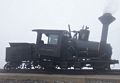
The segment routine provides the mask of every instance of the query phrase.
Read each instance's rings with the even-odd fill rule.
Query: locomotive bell
[[[111,23],[115,20],[115,16],[114,18],[111,13],[106,13],[104,14],[102,15],[104,16],[99,17],[100,22],[103,24],[102,33],[101,39],[101,43],[106,43],[107,42],[108,28]]]

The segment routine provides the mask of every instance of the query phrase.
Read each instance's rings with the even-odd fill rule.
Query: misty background
[[[32,29],[59,29],[68,30],[68,29],[67,25],[70,24],[72,30],[80,30],[80,27],[81,29],[83,25],[86,25],[90,27],[90,36],[89,40],[92,41],[97,41],[99,42],[101,37],[102,25],[99,21],[98,18],[99,17],[104,13],[112,13],[115,18],[116,16],[116,20],[111,24],[109,28],[108,39],[108,43],[110,43],[113,49],[113,52],[112,59],[115,59],[120,60],[120,34],[120,11],[119,7],[120,3],[119,0],[0,0],[0,68],[2,68],[5,63],[5,48],[9,46],[9,42],[22,42],[35,43],[36,39],[36,33],[32,32]],[[115,68],[120,68],[120,64],[116,65],[115,64]]]

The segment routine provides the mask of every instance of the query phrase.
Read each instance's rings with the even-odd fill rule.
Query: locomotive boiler
[[[69,26],[69,31],[65,30],[53,30],[37,29],[32,31],[38,32],[37,33],[37,38],[36,43],[10,43],[10,47],[7,47],[6,50],[6,63],[4,67],[4,69],[30,69],[49,70],[57,69],[62,70],[67,70],[71,69],[76,70],[83,70],[85,66],[86,67],[91,68],[94,70],[108,70],[112,69],[110,67],[111,64],[117,64],[118,62],[118,60],[113,60],[111,59],[112,53],[112,49],[111,45],[107,43],[108,26],[116,19],[109,13],[104,13],[99,19],[103,25],[102,31],[101,42],[89,41],[89,36],[90,32],[88,27],[84,27],[79,31],[71,31]],[[72,32],[75,35],[71,35]]]

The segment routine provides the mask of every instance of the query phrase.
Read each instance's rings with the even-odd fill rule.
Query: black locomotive
[[[56,69],[63,70],[67,70],[71,69],[76,70],[81,70],[85,68],[83,67],[89,67],[93,69],[94,70],[108,70],[112,69],[110,67],[111,64],[117,64],[118,62],[118,60],[112,60],[111,57],[112,53],[112,49],[111,45],[106,42],[107,40],[108,27],[110,23],[112,23],[115,19],[110,13],[106,13],[98,19],[103,23],[103,26],[101,40],[100,42],[90,41],[88,40],[90,31],[89,32],[88,27],[83,28],[79,31],[71,31],[69,26],[69,31],[63,30],[51,30],[37,29],[32,31],[38,32],[37,33],[37,39],[36,44],[32,43],[10,43],[10,47],[7,47],[6,50],[6,64],[4,67],[4,69],[32,69],[51,70]],[[71,33],[73,32],[73,34],[71,37]]]

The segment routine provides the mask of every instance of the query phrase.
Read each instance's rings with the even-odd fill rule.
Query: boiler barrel
[[[81,48],[82,49],[86,48],[91,50],[98,51],[99,43],[99,42],[86,41],[83,41],[77,40],[76,43],[77,48]]]

